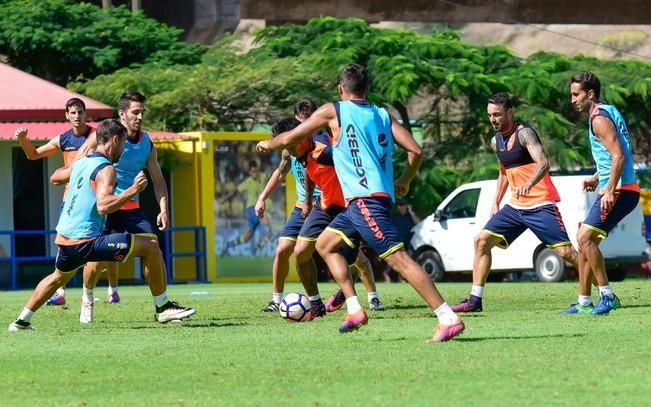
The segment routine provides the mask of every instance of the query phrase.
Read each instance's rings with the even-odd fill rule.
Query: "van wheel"
[[[627,269],[625,268],[617,268],[615,269],[611,269],[607,270],[607,274],[609,282],[610,281],[619,282],[624,280],[627,274]]]
[[[445,272],[442,263],[440,256],[436,251],[432,250],[425,250],[416,256],[415,260],[423,269],[430,277],[434,282],[438,282],[443,280]]]
[[[537,255],[535,262],[535,271],[539,281],[546,282],[557,282],[564,279],[567,271],[567,268],[564,259],[553,250],[551,249],[545,248]]]

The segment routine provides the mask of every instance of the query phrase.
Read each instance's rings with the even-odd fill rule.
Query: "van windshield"
[[[451,200],[443,209],[443,215],[448,219],[470,218],[475,216],[480,193],[480,188],[470,189],[462,191]]]

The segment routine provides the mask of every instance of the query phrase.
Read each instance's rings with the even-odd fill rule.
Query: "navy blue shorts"
[[[625,190],[615,190],[615,201],[612,209],[608,212],[602,212],[600,207],[601,199],[601,195],[599,195],[589,212],[583,224],[584,225],[597,232],[605,239],[610,231],[639,204],[640,193],[635,191]]]
[[[352,200],[346,210],[338,214],[330,224],[327,229],[341,236],[348,246],[355,247],[355,241],[361,239],[383,259],[404,247],[396,227],[393,223],[391,218],[392,200],[387,197],[365,197]]]
[[[59,245],[58,251],[55,262],[56,269],[62,272],[72,272],[83,266],[88,262],[108,261],[113,262],[123,262],[127,260],[133,249],[134,245],[134,235],[126,233],[114,233],[100,236],[90,241],[76,245],[70,246]]]
[[[255,231],[257,227],[261,224],[260,219],[257,215],[255,211],[255,207],[254,206],[250,206],[245,209],[246,214],[248,227],[251,231]]]
[[[484,231],[494,236],[501,238],[502,242],[497,244],[498,247],[505,249],[515,241],[526,229],[530,229],[544,244],[551,248],[568,245],[572,244],[571,243],[558,208],[555,204],[549,204],[530,209],[516,209],[509,205],[506,205],[492,217],[484,227]]]
[[[326,210],[323,209],[319,200],[312,209],[299,233],[298,239],[312,241],[316,241],[318,237],[330,224],[338,214],[345,211],[345,208],[335,205],[331,206]],[[348,265],[352,264],[356,261],[358,254],[359,248],[356,242],[353,246],[345,245],[340,249],[340,253],[344,256]]]
[[[280,233],[279,238],[289,239],[295,241],[298,236],[301,229],[305,221],[305,219],[302,214],[302,209],[298,207],[294,207],[294,208]]]
[[[147,234],[155,235],[151,222],[147,218],[144,212],[141,208],[135,208],[137,209],[119,210],[107,215],[105,224],[103,234],[118,233]]]

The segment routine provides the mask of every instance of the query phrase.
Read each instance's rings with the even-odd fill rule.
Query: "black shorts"
[[[101,236],[80,244],[68,246],[60,245],[58,251],[55,262],[56,269],[62,272],[71,272],[75,271],[89,262],[103,261],[118,262],[123,262],[127,260],[133,251],[134,245],[134,235],[126,233],[116,233]]]

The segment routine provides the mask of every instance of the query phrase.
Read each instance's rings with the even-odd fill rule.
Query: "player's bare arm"
[[[96,187],[97,209],[100,215],[105,215],[114,212],[118,210],[135,195],[142,191],[146,188],[148,182],[146,177],[141,170],[135,178],[133,184],[119,195],[114,195],[114,191],[117,180],[116,172],[114,166],[106,166],[96,174]]]
[[[22,128],[18,128],[14,134],[16,138],[19,142],[28,159],[31,160],[35,160],[45,158],[51,156],[60,150],[60,137],[58,136],[54,137],[45,144],[37,148],[32,145],[27,138],[28,133],[28,129]]]
[[[302,210],[302,214],[303,218],[307,218],[312,208],[313,204],[312,200],[315,187],[314,181],[310,178],[308,174],[306,174],[305,181],[305,188],[306,192],[305,201]]]
[[[167,229],[169,225],[168,208],[168,191],[160,166],[157,160],[157,149],[152,144],[152,150],[148,158],[147,165],[147,169],[152,180],[154,191],[159,207],[160,211],[157,217],[157,225],[159,230],[163,231]]]
[[[332,126],[334,120],[336,123],[336,112],[333,104],[329,103],[322,106],[313,113],[310,117],[295,128],[287,132],[282,133],[276,137],[270,140],[265,140],[258,143],[256,147],[258,152],[267,152],[277,150],[290,148],[295,145],[300,141],[314,134],[318,131],[327,126]]]
[[[395,189],[396,196],[401,197],[406,195],[409,189],[409,185],[418,172],[423,159],[422,150],[410,133],[392,116],[391,119],[391,128],[395,142],[407,152],[407,165],[406,165],[402,175],[395,181]]]
[[[621,145],[613,122],[607,118],[601,116],[597,116],[592,120],[593,131],[598,138],[611,155],[611,170],[608,184],[603,191],[599,191],[601,195],[601,207],[603,211],[609,211],[614,204],[615,199],[614,194],[616,188],[622,175],[625,159]]]
[[[533,129],[525,127],[517,133],[519,143],[526,148],[536,165],[535,171],[531,178],[526,185],[522,185],[516,186],[516,194],[519,196],[527,195],[532,187],[538,183],[549,171],[549,163],[541,143],[536,133]]]
[[[283,150],[281,156],[281,160],[278,166],[274,171],[271,176],[257,200],[254,208],[257,216],[262,218],[266,209],[266,200],[272,192],[273,193],[282,183],[282,182],[286,177],[290,169],[291,161],[291,155],[287,150]]]

